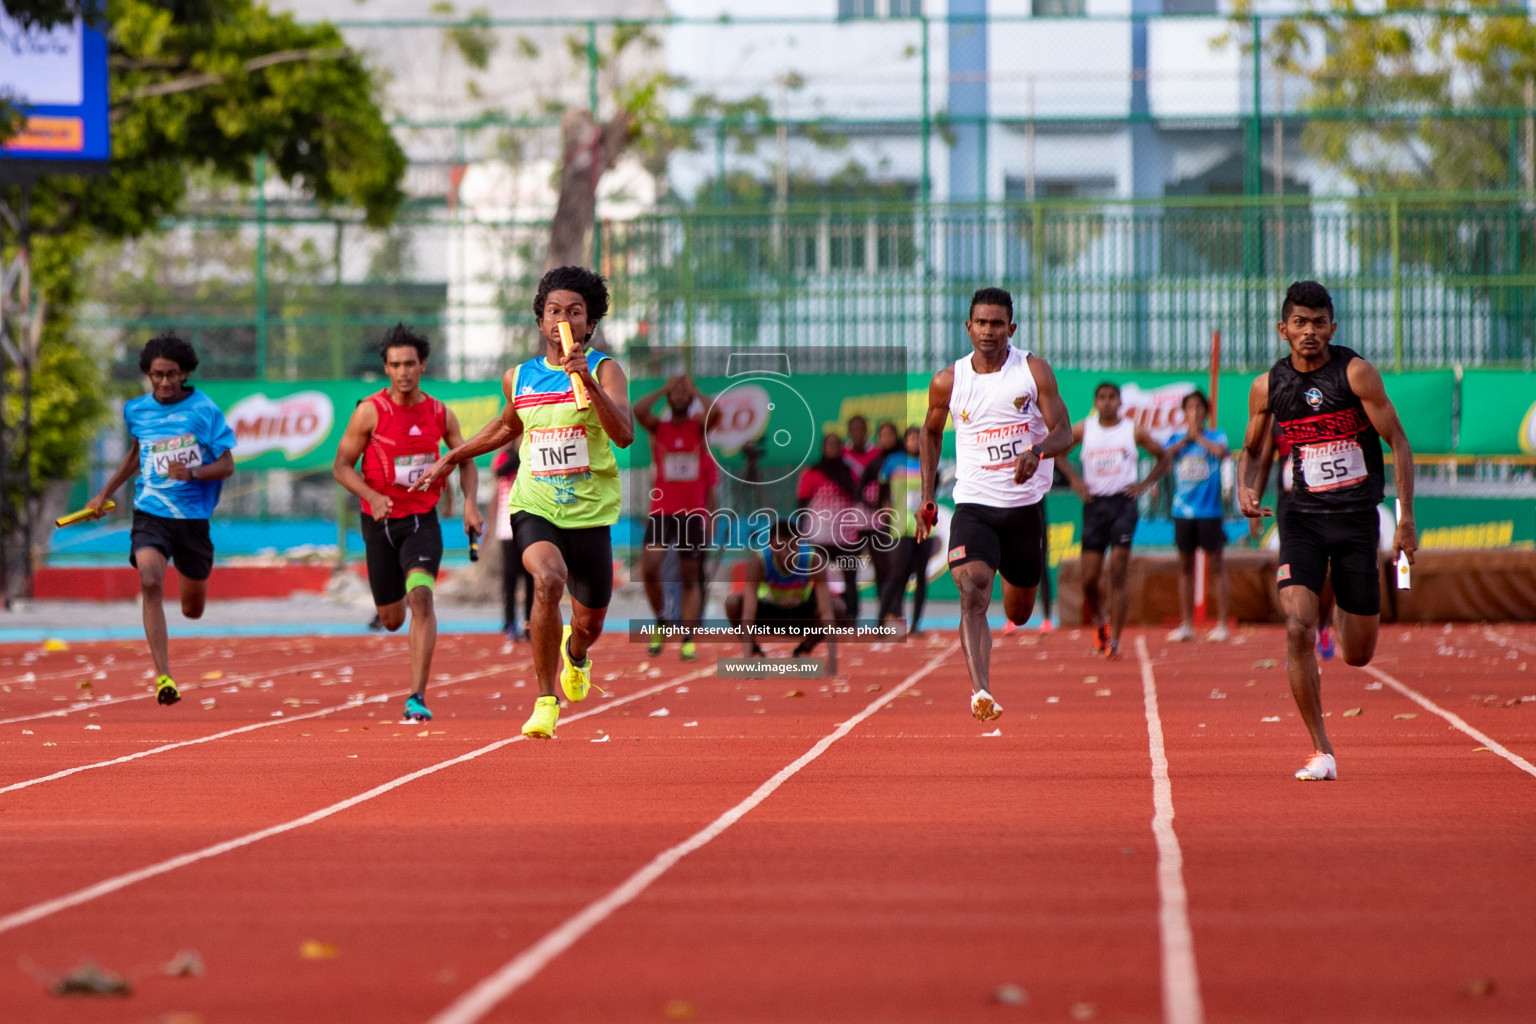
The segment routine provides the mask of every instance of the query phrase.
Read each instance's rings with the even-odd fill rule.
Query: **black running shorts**
[[[1338,607],[1351,614],[1371,616],[1380,614],[1381,582],[1378,556],[1379,522],[1376,507],[1350,512],[1320,513],[1289,510],[1279,527],[1280,546],[1277,579],[1280,588],[1301,584],[1315,593],[1320,593],[1331,567],[1333,585]]]
[[[443,552],[443,542],[438,515],[433,511],[386,519],[381,523],[364,513],[361,518],[361,530],[364,540],[369,583],[377,607],[384,607],[405,599],[408,573],[419,570],[426,572],[436,580]]]
[[[1129,547],[1133,539],[1138,518],[1136,499],[1124,494],[1116,494],[1095,497],[1083,506],[1083,534],[1081,546],[1083,551],[1101,553],[1110,547]]]
[[[1009,585],[1027,588],[1039,586],[1042,568],[1043,538],[1042,501],[1020,507],[998,508],[972,503],[959,503],[950,524],[948,562],[951,568],[977,559],[1000,574]]]
[[[520,510],[512,513],[511,523],[518,552],[526,552],[531,545],[541,542],[549,542],[559,549],[567,570],[566,588],[573,600],[585,607],[595,609],[606,608],[611,601],[613,588],[613,568],[611,527],[562,528],[535,514]]]
[[[180,519],[160,516],[135,509],[133,516],[130,540],[130,564],[137,567],[136,552],[148,548],[157,550],[172,563],[181,577],[191,581],[205,581],[211,574],[214,553],[208,519]]]
[[[1226,544],[1226,538],[1223,521],[1218,517],[1187,519],[1178,518],[1174,519],[1174,534],[1177,550],[1182,553],[1193,553],[1197,548],[1212,553],[1223,551]]]

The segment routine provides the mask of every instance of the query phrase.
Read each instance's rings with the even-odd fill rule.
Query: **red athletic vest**
[[[391,499],[390,519],[430,512],[435,508],[447,477],[442,477],[426,490],[413,492],[407,489],[438,460],[442,440],[446,432],[446,406],[422,392],[422,400],[411,406],[401,406],[390,400],[386,389],[369,397],[378,414],[378,421],[363,455],[362,476],[370,487]],[[363,512],[372,515],[368,503],[363,501]]]

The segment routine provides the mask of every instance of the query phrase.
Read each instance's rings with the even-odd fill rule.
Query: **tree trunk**
[[[564,115],[561,126],[562,150],[563,154],[558,202],[551,226],[549,245],[543,271],[562,266],[586,264],[590,258],[590,235],[594,219],[597,188],[602,174],[612,169],[632,139],[632,127],[629,115],[621,111],[599,128],[587,110],[571,110]]]

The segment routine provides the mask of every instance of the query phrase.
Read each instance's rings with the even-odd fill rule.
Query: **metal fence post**
[[[268,336],[268,290],[267,267],[268,260],[267,217],[265,186],[267,167],[266,154],[257,154],[254,167],[257,228],[257,238],[255,276],[256,303],[256,376],[259,381],[267,380]]]
[[[1400,227],[1400,200],[1394,196],[1389,202],[1390,248],[1392,291],[1392,319],[1394,372],[1401,373],[1403,369],[1404,353]]]

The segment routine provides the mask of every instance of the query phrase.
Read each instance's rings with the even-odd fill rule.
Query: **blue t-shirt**
[[[1206,519],[1222,517],[1220,460],[1198,444],[1192,444],[1176,455],[1174,464],[1175,488],[1172,503],[1172,514],[1174,519]],[[1226,446],[1227,442],[1224,432],[1208,429],[1202,434],[1206,439],[1218,445]],[[1170,438],[1167,447],[1171,448],[1185,438],[1187,432],[1180,432]]]
[[[130,432],[139,445],[140,469],[134,500],[137,510],[159,516],[178,519],[209,519],[221,494],[222,481],[174,480],[166,474],[171,461],[186,463],[189,467],[210,464],[235,447],[235,436],[217,405],[203,393],[189,387],[187,396],[175,403],[162,404],[150,393],[125,403],[124,414]]]
[[[921,469],[919,457],[907,454],[904,450],[892,453],[885,458],[879,471],[879,479],[889,485],[893,509],[900,513],[900,534],[906,536],[915,535],[917,514],[921,504]]]

